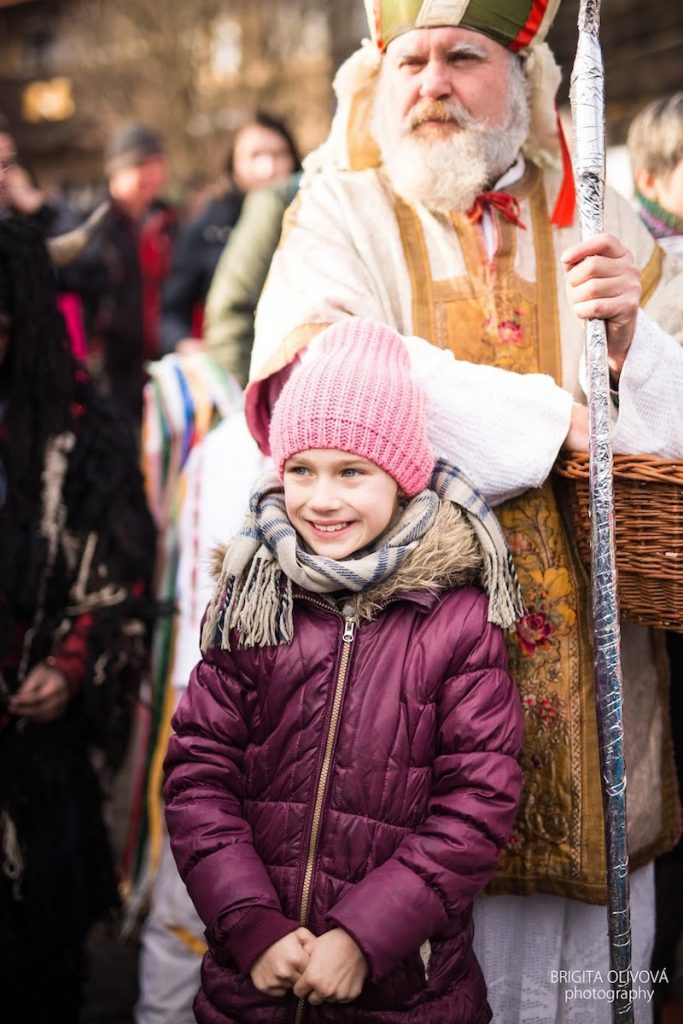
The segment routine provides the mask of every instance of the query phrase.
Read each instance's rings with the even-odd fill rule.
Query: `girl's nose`
[[[311,510],[321,513],[332,511],[340,507],[340,500],[332,483],[323,480],[319,480],[309,498],[309,506]]]

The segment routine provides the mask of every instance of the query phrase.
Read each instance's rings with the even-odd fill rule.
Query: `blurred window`
[[[242,57],[242,30],[238,21],[231,17],[222,17],[216,23],[213,39],[212,54],[212,71],[217,76],[228,76],[236,74],[240,69]]]

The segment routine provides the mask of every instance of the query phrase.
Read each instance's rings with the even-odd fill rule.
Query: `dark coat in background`
[[[145,361],[156,358],[161,354],[159,335],[162,284],[170,269],[173,242],[177,226],[177,215],[167,204],[155,202],[140,225],[132,221],[116,203],[77,267],[79,274],[78,290],[83,302],[88,351],[87,361],[88,367],[99,387],[138,422],[141,416]]]
[[[102,797],[93,754],[108,779],[123,760],[131,714],[145,667],[150,628],[156,607],[149,594],[155,554],[155,529],[146,504],[134,433],[126,418],[94,389],[85,371],[73,360],[56,302],[54,274],[40,235],[23,219],[0,219],[0,615],[0,1002],[4,1019],[42,1024],[77,1021],[83,980],[85,939],[92,923],[118,906],[117,884],[102,813]],[[69,701],[44,720],[19,712],[12,699],[39,665],[62,674]]]
[[[224,195],[210,200],[196,217],[181,228],[176,241],[170,273],[163,287],[161,329],[161,346],[164,353],[172,352],[179,340],[200,335],[203,307],[215,269],[233,228],[240,215],[243,198],[240,192],[229,191]]]

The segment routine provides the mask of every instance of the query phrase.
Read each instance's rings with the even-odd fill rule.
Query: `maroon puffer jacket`
[[[481,1024],[490,1019],[484,980],[472,950],[471,900],[493,873],[515,818],[522,777],[516,759],[523,738],[519,697],[506,669],[506,653],[501,631],[487,622],[487,598],[478,590],[467,587],[439,596],[422,589],[391,600],[375,620],[355,626],[312,594],[295,597],[293,644],[229,652],[214,648],[197,667],[176,714],[166,765],[167,821],[176,862],[207,930],[208,945],[195,1010],[199,1024],[293,1024],[297,1022],[376,1024]],[[300,917],[316,935],[339,925],[354,937],[369,963],[369,978],[358,1001],[344,1005],[329,1003],[315,1009],[293,997],[272,999],[255,990],[247,971],[262,951],[298,925]],[[419,952],[427,939],[431,948],[427,967]]]

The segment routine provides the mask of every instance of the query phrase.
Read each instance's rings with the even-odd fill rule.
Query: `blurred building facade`
[[[362,0],[117,0],[116,4],[100,0],[0,0],[0,110],[11,122],[22,157],[44,185],[87,184],[101,179],[103,141],[118,122],[142,119],[157,128],[168,140],[174,177],[180,181],[198,173],[216,174],[229,132],[246,112],[261,107],[288,119],[304,152],[316,145],[325,137],[333,108],[331,82],[335,68],[357,46],[365,27]]]
[[[601,7],[601,39],[605,69],[605,87],[607,140],[609,145],[618,145],[624,142],[631,119],[639,109],[661,94],[681,89],[683,85],[683,6],[679,0],[657,0],[649,5],[636,0],[603,0]],[[560,96],[561,103],[568,102],[570,76],[576,49],[579,0],[562,0],[558,14],[549,34],[548,40],[563,70],[563,81]]]
[[[123,120],[144,119],[161,131],[169,142],[175,180],[187,180],[198,173],[215,175],[228,133],[244,112],[261,106],[289,119],[304,152],[324,138],[333,109],[331,82],[335,69],[366,33],[362,0],[116,0],[0,0],[0,109],[14,126],[21,155],[44,185],[85,184],[100,180],[102,143],[112,128]],[[681,87],[681,54],[683,50],[683,7],[679,0],[659,0],[652,6],[636,0],[611,0],[603,5],[602,34],[606,71],[608,141],[619,144],[635,111],[659,93]],[[565,72],[561,98],[566,103],[576,40],[577,0],[564,0],[549,39]]]

